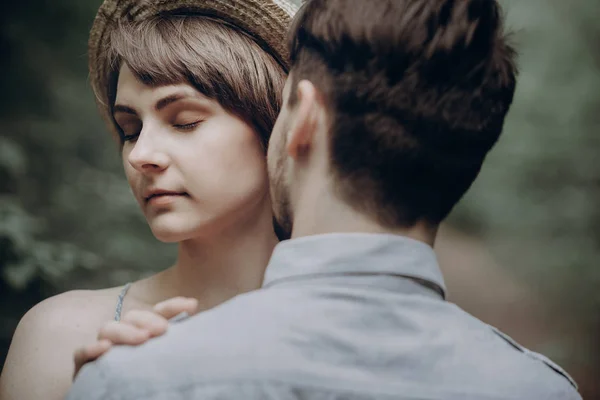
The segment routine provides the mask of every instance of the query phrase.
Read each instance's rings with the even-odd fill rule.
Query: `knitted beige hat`
[[[287,29],[298,7],[289,0],[105,0],[99,9],[93,24],[88,42],[90,79],[93,87],[98,88],[105,88],[108,84],[108,76],[110,69],[108,54],[110,31],[118,21],[141,21],[147,18],[165,14],[192,15],[203,15],[223,20],[250,35],[258,44],[275,58],[284,68],[288,69],[288,54],[286,44]],[[106,90],[102,90],[97,100],[104,114],[107,112],[108,99],[102,93]]]

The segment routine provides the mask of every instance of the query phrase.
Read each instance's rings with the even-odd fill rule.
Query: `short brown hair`
[[[308,0],[296,16],[290,34],[291,73],[294,87],[300,79],[308,79],[320,90],[327,104],[330,120],[331,167],[338,195],[356,209],[370,215],[386,226],[409,227],[420,221],[436,224],[442,221],[474,181],[486,155],[498,139],[513,98],[516,82],[515,53],[503,33],[501,10],[496,0]],[[293,88],[290,100],[292,106],[296,99]]]
[[[239,117],[255,129],[265,149],[281,105],[281,94],[287,71],[252,39],[240,30],[230,26],[225,22],[204,16],[184,15],[161,15],[136,22],[120,21],[113,29],[110,37],[109,54],[111,66],[107,88],[93,88],[97,94],[106,93],[109,101],[108,108],[112,119],[112,109],[115,101],[118,76],[121,66],[124,62],[142,82],[151,85],[189,83],[206,96],[219,102],[224,109]]]

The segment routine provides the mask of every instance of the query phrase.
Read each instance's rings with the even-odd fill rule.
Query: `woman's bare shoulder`
[[[27,312],[19,324],[18,330],[22,328],[36,327],[45,331],[52,330],[65,330],[75,334],[95,328],[112,319],[114,312],[120,288],[112,288],[99,290],[76,290],[63,293],[49,298],[39,303]]]
[[[66,292],[44,300],[28,311],[19,323],[12,341],[0,382],[0,398],[63,398],[70,385],[73,372],[73,354],[76,349],[95,341],[99,328],[114,318],[115,307],[121,287],[101,290],[82,290]]]

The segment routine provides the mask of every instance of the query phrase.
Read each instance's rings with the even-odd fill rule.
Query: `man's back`
[[[522,348],[490,327],[443,299],[443,282],[432,251],[426,244],[395,236],[350,234],[346,235],[324,235],[285,242],[277,247],[268,269],[264,288],[238,297],[220,306],[172,327],[167,335],[138,348],[118,348],[94,365],[83,370],[69,398],[152,399],[208,398],[267,399],[533,399],[580,399],[572,381],[559,367]]]

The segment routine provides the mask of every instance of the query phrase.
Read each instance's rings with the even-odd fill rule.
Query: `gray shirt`
[[[394,399],[497,400],[501,399],[544,400],[570,400],[581,399],[571,378],[557,366],[542,356],[524,349],[509,338],[444,299],[444,283],[433,250],[423,243],[395,235],[363,234],[327,234],[286,241],[277,246],[268,267],[263,288],[237,297],[215,308],[173,325],[165,335],[138,347],[119,347],[83,369],[67,398],[71,400],[118,399],[168,400],[173,399]]]

